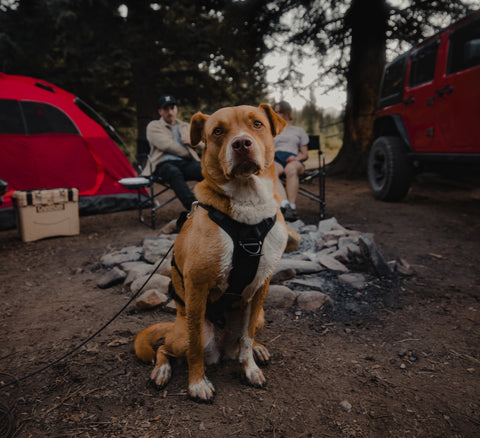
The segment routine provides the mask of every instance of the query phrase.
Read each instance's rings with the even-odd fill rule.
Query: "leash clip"
[[[247,242],[240,241],[238,242],[241,248],[250,256],[259,256],[263,255],[261,252],[263,244],[263,242],[261,241]]]
[[[199,202],[198,200],[197,200],[193,202],[191,206],[191,210],[188,212],[187,217],[188,218],[192,217],[191,216],[196,210],[198,206]]]

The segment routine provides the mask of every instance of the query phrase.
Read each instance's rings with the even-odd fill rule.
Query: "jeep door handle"
[[[411,103],[414,103],[415,101],[414,97],[409,97],[407,98],[402,100],[402,103],[407,105]]]
[[[438,96],[443,96],[444,94],[448,94],[454,91],[452,86],[447,86],[441,89],[437,89],[436,92]]]

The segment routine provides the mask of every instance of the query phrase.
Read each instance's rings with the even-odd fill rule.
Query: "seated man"
[[[202,179],[200,160],[195,150],[192,149],[190,143],[189,124],[176,118],[178,110],[175,97],[168,95],[163,95],[158,102],[158,112],[161,119],[151,121],[146,127],[146,136],[151,148],[150,152],[153,170],[153,174],[160,177],[171,186],[178,198],[182,203],[186,210],[190,210],[192,203],[196,200],[186,181],[192,180],[201,181]],[[143,174],[147,175],[150,171],[148,165]]]

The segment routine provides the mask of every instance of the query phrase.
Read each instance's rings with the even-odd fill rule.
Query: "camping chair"
[[[150,209],[151,213],[151,228],[155,230],[156,215],[156,211],[173,201],[178,197],[174,194],[162,202],[158,202],[157,198],[170,190],[174,193],[169,184],[160,177],[153,174],[153,165],[149,154],[150,148],[148,141],[140,139],[137,142],[137,150],[139,151],[136,162],[139,175],[141,175],[142,170],[148,165],[150,168],[150,176],[140,176],[132,178],[124,178],[118,181],[122,186],[131,190],[137,190],[137,205],[140,222],[146,224],[143,215],[143,209]]]
[[[325,215],[325,208],[326,204],[325,199],[325,180],[326,176],[325,167],[325,154],[320,147],[320,139],[318,135],[311,135],[309,138],[309,150],[315,150],[318,154],[318,168],[315,167],[310,169],[306,169],[304,174],[300,176],[299,181],[300,182],[299,189],[299,194],[312,200],[319,203],[319,213],[320,219],[324,219]],[[318,194],[317,194],[306,188],[303,185],[312,181],[318,177]]]

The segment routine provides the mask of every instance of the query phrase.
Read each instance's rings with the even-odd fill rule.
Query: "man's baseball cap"
[[[166,95],[161,96],[158,101],[158,108],[161,109],[168,105],[176,105],[176,99],[171,95],[166,94]]]

